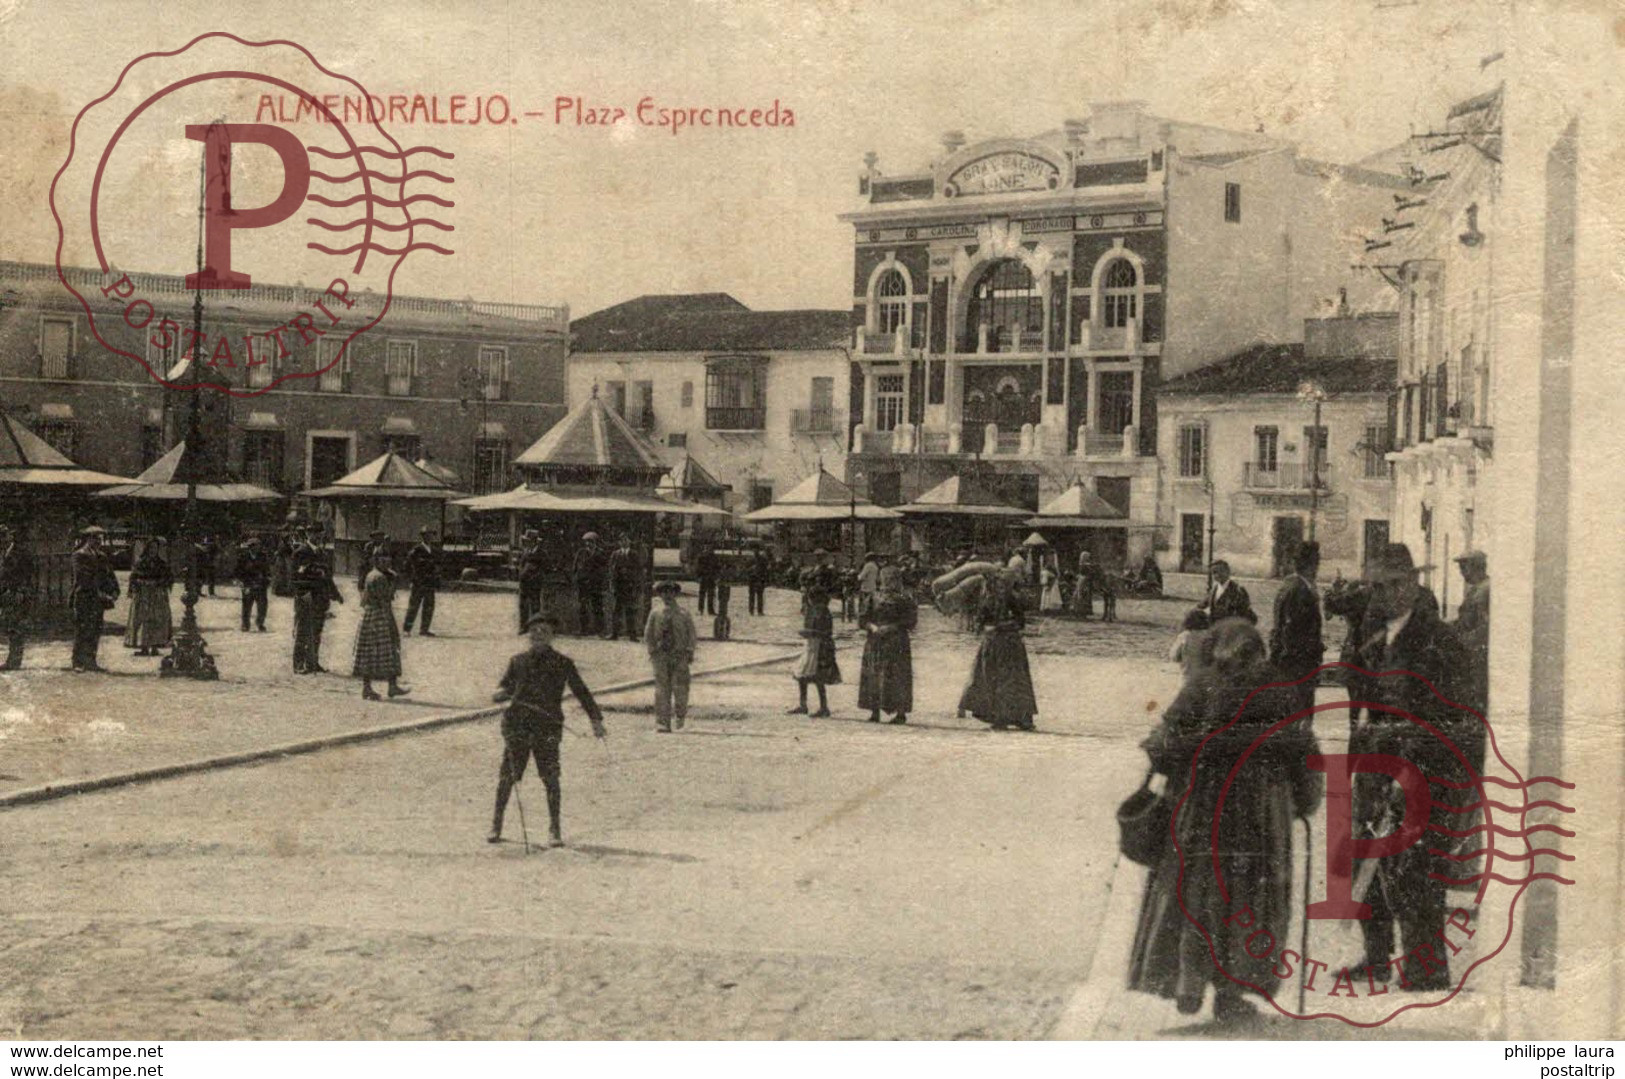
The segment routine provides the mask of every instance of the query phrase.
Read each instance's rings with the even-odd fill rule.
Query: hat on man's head
[[[429,536],[434,534],[435,530],[429,526],[424,526],[420,528],[419,533],[422,536]]]
[[[679,582],[671,580],[661,580],[654,585],[653,592],[657,595],[679,595],[683,594],[683,590]]]
[[[105,529],[96,525],[91,525],[82,529],[78,534],[82,538],[99,537],[105,534]]]
[[[827,556],[829,552],[825,549],[820,547],[813,552],[815,557],[823,557]]]
[[[382,530],[374,530],[369,533],[369,538],[375,540],[382,540],[387,538],[387,533]]]
[[[1383,545],[1367,565],[1367,577],[1413,574],[1433,567],[1415,564],[1408,546],[1402,543],[1390,543]]]
[[[1471,549],[1457,556],[1453,561],[1463,565],[1487,565],[1487,554],[1481,550]]]
[[[599,539],[598,533],[594,531],[587,531],[581,538],[583,542],[591,541],[595,541]]]
[[[545,625],[551,628],[557,628],[557,619],[553,616],[544,612],[539,612],[532,615],[526,622],[524,627],[526,632],[539,625]]]

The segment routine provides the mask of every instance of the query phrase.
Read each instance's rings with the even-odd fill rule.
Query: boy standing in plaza
[[[645,626],[643,638],[650,656],[655,684],[655,707],[658,733],[669,733],[674,729],[680,730],[686,721],[691,665],[698,637],[692,617],[677,603],[682,588],[676,581],[662,581],[654,588],[660,604],[651,611]]]
[[[526,623],[531,648],[512,657],[493,700],[508,703],[502,723],[504,751],[500,766],[490,843],[500,842],[505,808],[514,785],[519,782],[532,758],[545,786],[550,820],[550,846],[563,847],[560,822],[561,796],[559,747],[563,731],[562,695],[568,686],[589,717],[595,737],[603,739],[606,735],[600,710],[572,660],[551,648],[556,626],[547,614],[535,614]]]

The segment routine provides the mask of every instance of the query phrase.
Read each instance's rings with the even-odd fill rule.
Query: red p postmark
[[[415,204],[451,209],[444,166],[413,167],[422,155],[449,161],[455,155],[430,146],[403,147],[388,133],[362,84],[326,68],[301,46],[289,41],[248,41],[227,32],[203,34],[174,51],[146,53],[127,63],[108,91],[85,106],[75,120],[67,159],[52,182],[51,207],[59,229],[58,276],[84,307],[92,334],[102,346],[139,364],[159,383],[176,388],[204,387],[252,397],[290,380],[315,378],[339,364],[349,365],[357,338],[380,323],[390,307],[396,273],[409,253],[454,254],[434,239],[455,229]],[[274,124],[235,122],[268,90],[298,101],[299,133]],[[188,302],[187,292],[210,293],[210,303],[231,305],[230,327],[204,324]],[[272,284],[310,278],[317,286]],[[92,263],[93,275],[73,268]]]
[[[1206,941],[1217,979],[1267,999],[1281,1015],[1299,1019],[1335,1018],[1361,1028],[1382,1025],[1405,1011],[1435,1007],[1457,997],[1475,970],[1499,955],[1510,941],[1518,899],[1536,879],[1573,883],[1537,862],[1573,859],[1542,839],[1575,834],[1554,824],[1529,822],[1532,810],[1573,811],[1555,799],[1529,799],[1531,786],[1573,787],[1549,775],[1525,780],[1501,753],[1482,714],[1444,698],[1431,683],[1408,671],[1368,672],[1347,664],[1329,664],[1352,672],[1376,699],[1331,702],[1295,712],[1265,703],[1294,683],[1270,683],[1250,691],[1228,723],[1207,735],[1192,762],[1190,781],[1178,802],[1171,831],[1179,860],[1178,903],[1188,922]],[[1316,713],[1345,713],[1365,715],[1349,727],[1347,752],[1321,752],[1308,732]],[[1330,749],[1343,733],[1321,722],[1320,736]],[[1520,799],[1503,801],[1499,791],[1516,792]]]

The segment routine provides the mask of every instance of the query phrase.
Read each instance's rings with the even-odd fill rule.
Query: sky
[[[520,123],[495,126],[388,125],[403,146],[427,141],[452,154],[456,208],[444,214],[456,232],[430,237],[456,253],[408,255],[395,286],[400,293],[513,302],[566,303],[577,316],[644,293],[725,291],[757,309],[849,306],[853,231],[837,215],[858,208],[856,184],[865,151],[877,152],[882,172],[905,173],[928,165],[949,128],[975,139],[1035,134],[1087,113],[1089,102],[1140,98],[1161,116],[1282,136],[1318,157],[1352,162],[1439,122],[1450,103],[1493,86],[1501,4],[1468,0],[1092,0],[1086,3],[919,0],[915,3],[541,2],[387,3],[92,3],[85,0],[0,0],[0,258],[51,262],[58,239],[46,193],[65,157],[72,118],[143,51],[176,48],[209,29],[253,39],[291,38],[374,94],[432,95],[505,96]],[[197,145],[175,136],[132,158],[117,183],[131,236],[115,260],[123,268],[178,272],[195,239]],[[667,131],[635,122],[643,97],[661,106],[789,108],[794,126]],[[267,241],[256,279],[317,282],[331,267],[332,257],[271,244]],[[556,121],[557,97],[628,113],[619,126]],[[256,102],[243,97],[227,118],[253,123]],[[217,104],[175,96],[176,114]],[[257,167],[251,151],[241,161],[252,193]],[[68,256],[88,264],[90,254],[75,240]]]

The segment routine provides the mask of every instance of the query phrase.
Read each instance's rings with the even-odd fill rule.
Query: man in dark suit
[[[420,541],[408,553],[406,559],[407,576],[410,582],[410,594],[402,628],[409,635],[421,611],[421,636],[434,636],[431,627],[435,611],[436,593],[441,581],[440,552],[434,531],[426,527],[420,530]]]
[[[18,670],[22,665],[26,633],[31,615],[36,584],[34,563],[28,551],[8,527],[0,524],[0,636],[5,637],[7,652],[2,670]]]
[[[120,588],[112,567],[101,546],[102,529],[92,528],[84,531],[79,547],[72,556],[72,583],[69,600],[75,629],[71,668],[76,672],[101,671],[97,656],[105,613],[118,599]]]
[[[597,533],[589,530],[582,537],[582,545],[576,556],[572,570],[577,593],[579,617],[579,633],[583,636],[607,635],[608,552],[604,550]]]
[[[1463,695],[1460,702],[1483,714],[1487,711],[1490,614],[1490,582],[1487,572],[1487,557],[1482,551],[1469,551],[1456,558],[1466,589],[1453,626],[1467,652],[1468,672],[1462,686]]]
[[[293,555],[293,578],[295,613],[293,665],[296,674],[323,673],[326,669],[319,663],[322,635],[331,602],[345,602],[334,582],[331,562],[318,541],[318,532],[313,529],[305,533],[303,542]]]
[[[715,615],[716,611],[716,589],[720,568],[718,555],[709,542],[703,542],[696,558],[695,569],[698,587],[697,611],[703,614],[707,613]]]
[[[608,570],[611,610],[609,614],[609,635],[612,640],[619,639],[623,631],[629,640],[640,640],[642,631],[643,559],[639,551],[635,549],[629,536],[622,534],[618,540],[617,547],[609,557]]]
[[[1294,559],[1294,573],[1286,579],[1275,598],[1273,623],[1270,635],[1270,659],[1284,681],[1305,678],[1323,662],[1322,614],[1319,594],[1315,583],[1320,559],[1319,544],[1312,542],[1301,544]],[[1307,709],[1314,704],[1315,680],[1311,679],[1291,690],[1296,699],[1295,710]]]
[[[531,618],[540,611],[546,556],[539,531],[533,528],[525,530],[520,540],[516,559],[515,570],[518,587],[518,617],[519,631],[523,633]]]
[[[1400,713],[1371,710],[1351,741],[1350,752],[1395,755],[1418,767],[1424,775],[1463,785],[1483,764],[1484,730],[1482,721],[1445,701],[1457,701],[1467,658],[1455,631],[1439,618],[1437,599],[1417,581],[1418,568],[1404,544],[1387,544],[1369,565],[1372,593],[1362,631],[1359,665],[1370,672],[1394,672],[1370,680],[1371,699]],[[1450,986],[1448,951],[1435,939],[1445,931],[1445,882],[1434,878],[1470,875],[1471,870],[1432,851],[1445,842],[1430,830],[1407,850],[1379,860],[1362,900],[1371,906],[1371,916],[1362,922],[1366,963],[1356,971],[1356,984],[1367,976],[1385,983],[1397,973],[1402,989],[1439,990]],[[1354,814],[1358,835],[1390,835],[1404,815],[1404,792],[1385,776],[1356,775]],[[1470,816],[1444,807],[1470,804],[1483,796],[1477,789],[1434,788],[1429,827],[1459,830],[1470,827]],[[1396,923],[1403,955],[1393,959]],[[1437,736],[1410,718],[1433,726]]]
[[[1232,579],[1229,564],[1222,560],[1216,560],[1211,564],[1212,582],[1201,608],[1210,626],[1228,617],[1240,617],[1256,625],[1257,617],[1251,606],[1249,595],[1239,582]]]
[[[357,572],[357,581],[358,593],[362,592],[368,574],[374,566],[374,556],[381,551],[388,551],[389,546],[387,532],[375,530],[369,533],[368,541],[361,547]]]
[[[270,558],[257,537],[249,536],[239,548],[236,558],[236,572],[241,592],[241,632],[249,631],[252,617],[259,632],[265,632],[270,578]]]

